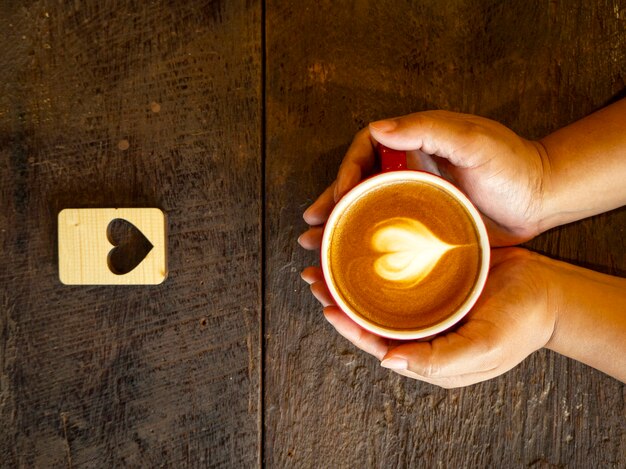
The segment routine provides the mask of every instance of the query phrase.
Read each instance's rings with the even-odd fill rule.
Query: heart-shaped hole
[[[148,254],[152,250],[153,246],[148,239],[144,236],[142,232],[127,220],[116,218],[110,222],[107,228],[107,235],[109,242],[115,246],[109,253],[108,258],[108,267],[114,274],[121,275],[127,274],[139,265]]]

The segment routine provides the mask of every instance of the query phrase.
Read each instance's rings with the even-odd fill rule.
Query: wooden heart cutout
[[[135,269],[145,258],[154,246],[144,235],[140,230],[131,223],[126,220],[119,218],[115,218],[109,223],[107,229],[107,237],[109,241],[114,247],[109,253],[107,260],[109,269],[116,275],[123,275],[128,273]]]

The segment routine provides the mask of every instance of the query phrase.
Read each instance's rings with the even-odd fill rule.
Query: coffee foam
[[[462,205],[443,189],[423,181],[395,181],[371,189],[354,201],[339,217],[331,235],[329,253],[329,269],[338,294],[352,310],[367,320],[388,329],[404,330],[428,327],[441,321],[455,312],[470,295],[480,270],[481,254],[476,228],[470,216]]]

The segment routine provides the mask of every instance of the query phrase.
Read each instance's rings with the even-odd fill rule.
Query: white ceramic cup
[[[331,212],[324,229],[321,248],[321,265],[328,288],[338,307],[360,326],[369,331],[381,336],[394,339],[405,340],[423,339],[440,333],[450,328],[458,322],[469,312],[476,302],[482,291],[488,275],[490,258],[490,247],[486,228],[478,211],[465,195],[451,183],[436,175],[422,171],[406,169],[406,153],[380,147],[382,173],[364,180],[343,196]],[[424,328],[412,330],[399,330],[389,329],[371,322],[348,305],[343,299],[334,283],[329,260],[330,245],[334,226],[342,215],[356,199],[379,185],[397,181],[413,181],[424,182],[439,187],[453,197],[464,207],[471,217],[476,228],[481,252],[481,263],[478,276],[470,293],[465,301],[455,312],[436,324]]]

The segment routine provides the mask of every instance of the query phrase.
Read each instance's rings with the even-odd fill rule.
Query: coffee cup
[[[486,281],[489,268],[490,247],[486,230],[480,214],[466,196],[451,183],[432,173],[407,169],[406,153],[378,146],[382,172],[364,180],[343,196],[331,212],[324,229],[321,250],[321,265],[328,288],[338,307],[363,328],[380,336],[401,340],[424,339],[449,329],[461,320],[471,309],[481,293]]]

